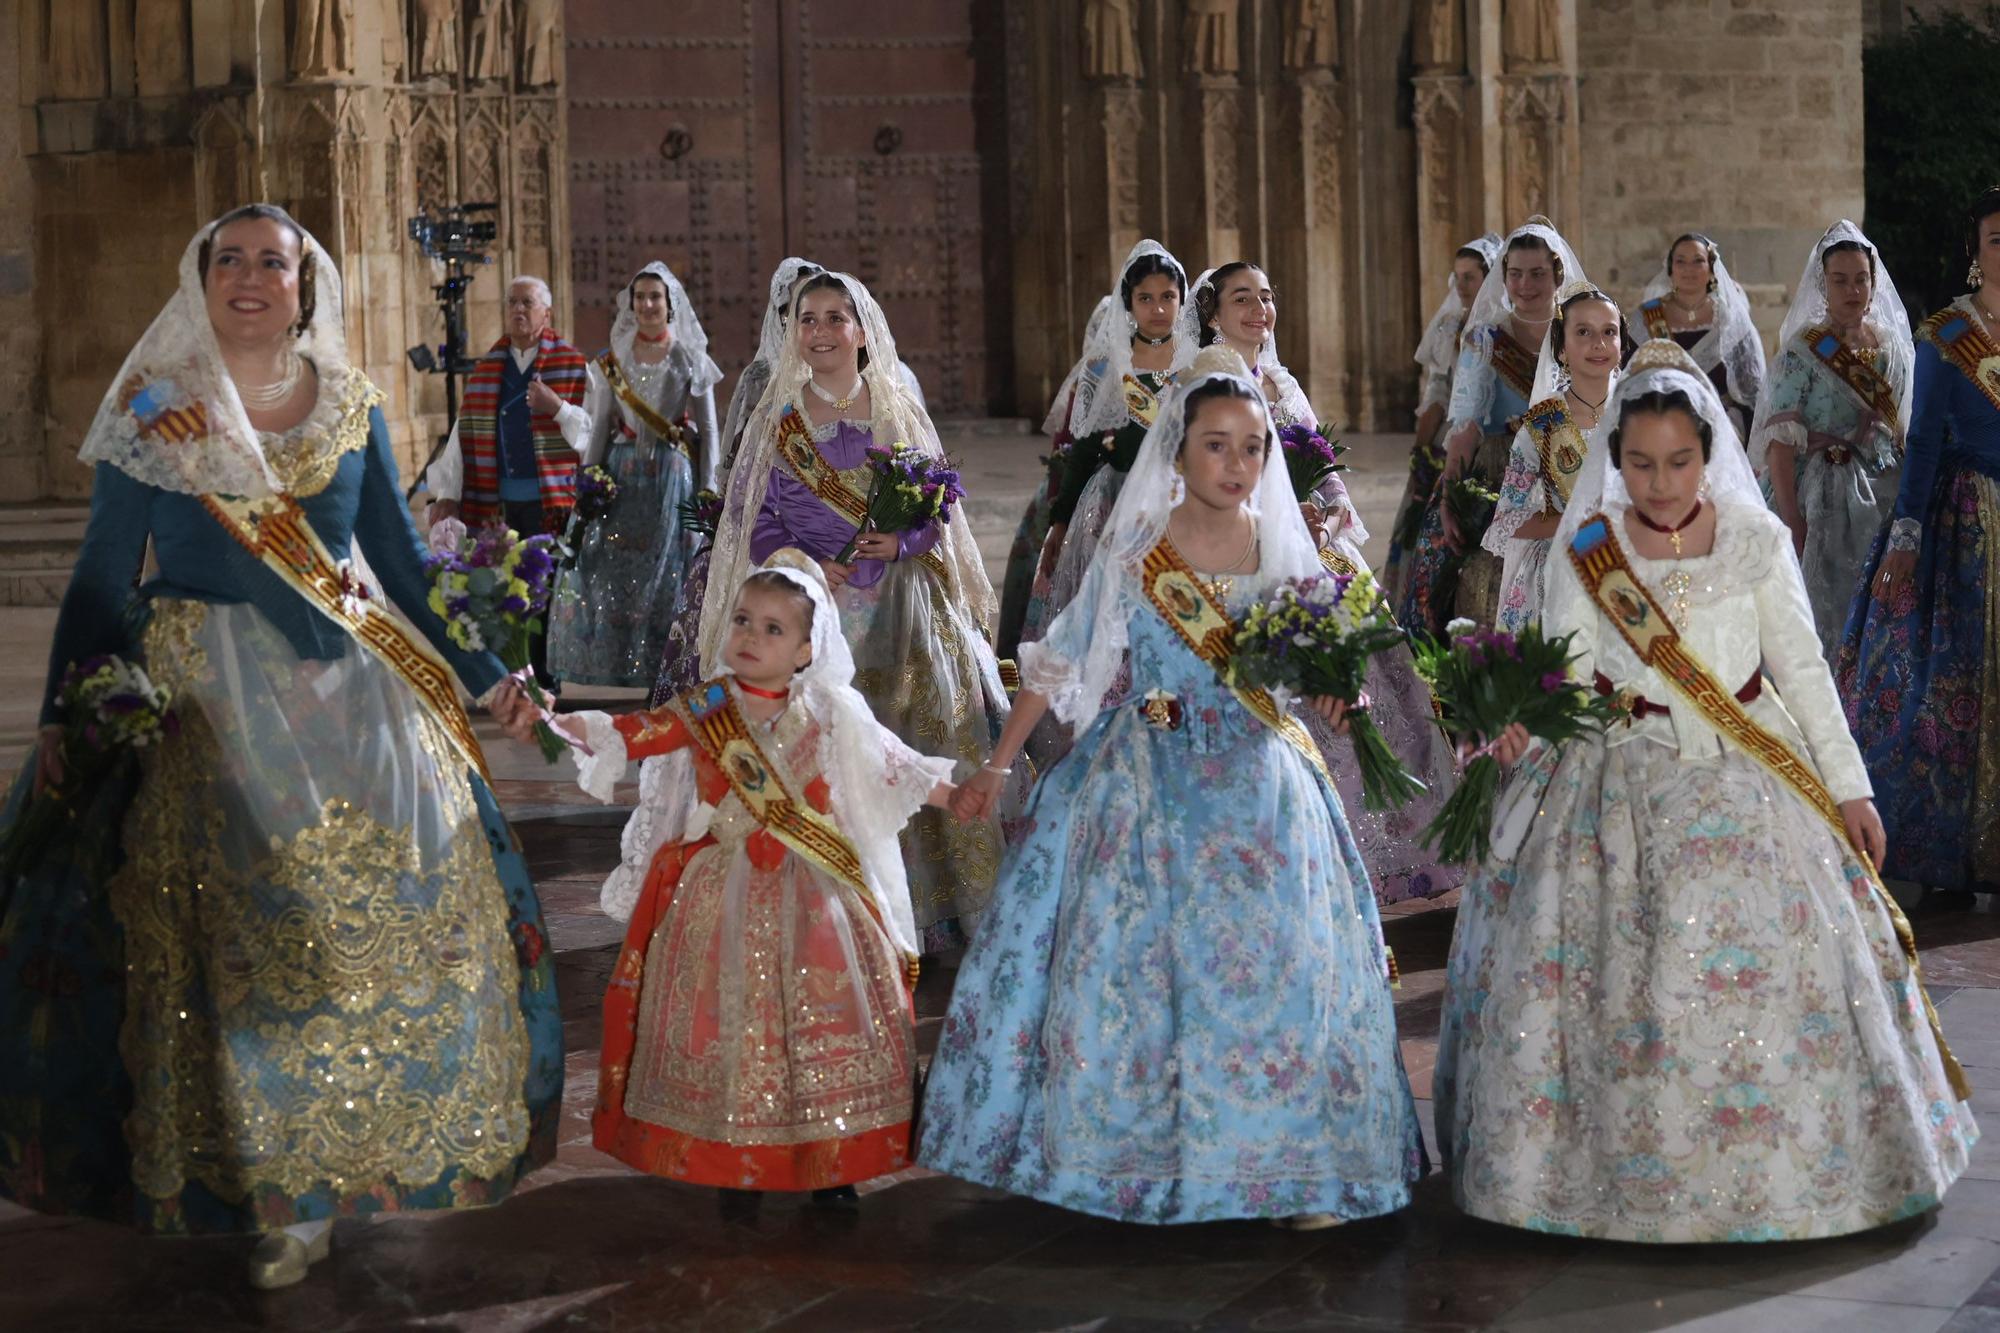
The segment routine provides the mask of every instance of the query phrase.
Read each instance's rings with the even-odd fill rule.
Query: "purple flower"
[[[1544,673],[1540,680],[1541,689],[1548,694],[1563,688],[1569,683],[1566,675],[1559,672]]]

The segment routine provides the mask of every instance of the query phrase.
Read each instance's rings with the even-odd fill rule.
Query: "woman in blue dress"
[[[1079,739],[1032,796],[1026,839],[1011,851],[985,921],[963,963],[928,1085],[919,1158],[924,1166],[1084,1212],[1148,1224],[1259,1217],[1306,1229],[1400,1209],[1422,1169],[1422,1146],[1395,1034],[1387,961],[1369,881],[1316,748],[1298,721],[1262,691],[1233,692],[1220,677],[1233,617],[1278,582],[1322,571],[1283,466],[1266,465],[1276,445],[1261,393],[1232,354],[1204,353],[1148,434],[1079,592],[1040,643],[1023,646],[1024,687],[991,761],[960,790],[961,816],[985,814],[1034,720],[1051,707],[1074,726]],[[1129,656],[1130,692],[1107,706],[1104,697]],[[1341,704],[1318,700],[1320,716],[1337,723]]]
[[[561,1090],[560,1025],[539,905],[455,691],[460,680],[524,736],[535,713],[494,656],[457,650],[428,607],[422,545],[405,510],[376,389],[346,358],[338,275],[324,251],[281,209],[254,204],[202,229],[183,254],[179,290],[125,362],[81,450],[95,467],[90,524],[57,622],[40,742],[0,817],[0,839],[11,841],[30,794],[68,767],[54,684],[71,662],[142,647],[150,676],[170,691],[178,730],[145,752],[136,782],[74,794],[86,817],[0,890],[0,1193],[38,1211],[94,1215],[156,1233],[261,1232],[249,1278],[264,1288],[297,1281],[325,1250],[335,1216],[494,1203],[554,1151]],[[136,595],[145,628],[132,636],[133,582],[149,539],[159,571]]]
[[[1968,218],[1969,292],[1921,323],[1916,333],[1911,420],[1893,521],[1875,540],[1838,657],[1836,674],[1852,731],[1872,776],[1890,847],[1883,874],[1949,890],[1994,889],[2000,866],[2000,653],[1991,646],[2000,611],[2000,186],[1977,199]]]

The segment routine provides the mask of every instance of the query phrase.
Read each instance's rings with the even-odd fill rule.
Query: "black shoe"
[[[854,1213],[859,1210],[859,1194],[852,1184],[837,1187],[814,1190],[811,1196],[813,1206],[831,1211]]]
[[[762,1199],[762,1192],[723,1188],[718,1190],[718,1213],[723,1221],[747,1224],[755,1222],[760,1212]]]

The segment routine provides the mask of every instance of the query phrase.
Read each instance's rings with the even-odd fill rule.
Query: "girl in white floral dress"
[[[1527,759],[1496,815],[1494,850],[1466,888],[1451,956],[1435,1083],[1437,1132],[1458,1204],[1473,1216],[1531,1229],[1646,1242],[1758,1241],[1849,1234],[1932,1208],[1965,1168],[1978,1132],[1921,986],[1906,923],[1871,868],[1885,850],[1867,774],[1842,718],[1787,530],[1765,507],[1721,401],[1687,354],[1663,339],[1641,348],[1615,392],[1554,541],[1545,611],[1553,633],[1575,632],[1576,672],[1632,705],[1631,723],[1557,747],[1534,745],[1516,728],[1496,740],[1502,762]]]

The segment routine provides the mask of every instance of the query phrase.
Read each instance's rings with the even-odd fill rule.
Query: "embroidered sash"
[[[1890,430],[1899,454],[1903,446],[1903,436],[1898,414],[1898,405],[1892,388],[1884,376],[1858,352],[1843,342],[1826,326],[1818,326],[1808,330],[1799,338],[1809,352],[1832,372],[1836,378],[1859,398],[1864,407],[1875,414]]]
[[[762,748],[755,730],[747,722],[726,685],[717,678],[694,688],[668,705],[683,720],[696,743],[721,772],[744,807],[766,831],[818,869],[855,889],[887,939],[894,940],[866,878],[856,849],[831,818],[815,809],[795,787],[785,766]],[[903,959],[910,984],[916,984],[916,957]]]
[[[607,350],[599,359],[599,366],[617,398],[659,439],[668,443],[692,461],[688,428],[679,423],[671,422],[641,396],[631,384],[614,352]]]
[[[1234,650],[1235,625],[1208,588],[1164,537],[1142,563],[1142,586],[1149,601],[1176,635],[1227,683],[1229,662]],[[1292,744],[1322,776],[1328,776],[1321,754],[1301,723],[1280,709],[1266,690],[1239,687],[1231,683],[1229,689],[1250,712]]]
[[[1575,479],[1587,453],[1587,440],[1569,412],[1563,399],[1557,395],[1533,404],[1524,415],[1523,423],[1537,449],[1544,481],[1560,509],[1568,503]]]
[[[1791,788],[1845,843],[1849,839],[1840,810],[1820,778],[1789,746],[1758,723],[1685,644],[1651,592],[1636,577],[1618,543],[1611,536],[1608,517],[1602,511],[1586,520],[1572,541],[1569,557],[1597,606],[1640,659],[1655,670],[1720,733]],[[1876,897],[1887,912],[1925,1010],[1944,1070],[1961,1101],[1971,1095],[1961,1067],[1949,1051],[1935,1010],[1922,986],[1917,950],[1910,925],[1863,850],[1854,845],[1852,853],[1865,870]]]
[[[1651,339],[1671,339],[1672,332],[1664,306],[1664,298],[1656,298],[1641,303],[1639,309]]]
[[[1508,383],[1522,400],[1526,400],[1532,392],[1537,355],[1516,342],[1504,327],[1496,325],[1492,329],[1492,363],[1495,369]]]
[[[1153,425],[1157,417],[1160,403],[1157,395],[1134,374],[1124,376],[1124,394],[1129,417],[1149,428]]]
[[[377,657],[409,685],[476,772],[491,785],[483,753],[459,699],[453,674],[431,647],[384,607],[373,607],[358,617],[343,594],[343,574],[295,499],[286,492],[256,501],[207,494],[200,501],[225,532],[308,602]]]
[[[1930,340],[1938,349],[1943,359],[1964,373],[1995,408],[2000,410],[2000,349],[1977,321],[1954,305],[1932,315],[1918,329],[1918,338]]]
[[[787,411],[778,426],[777,452],[799,478],[824,504],[859,529],[867,522],[868,501],[865,493],[855,488],[847,473],[832,466],[821,453],[803,416],[794,408]],[[916,558],[947,587],[951,585],[946,566],[934,547]]]
[[[1319,548],[1318,557],[1323,567],[1331,574],[1352,576],[1358,573],[1358,567],[1353,560],[1332,547]]]

